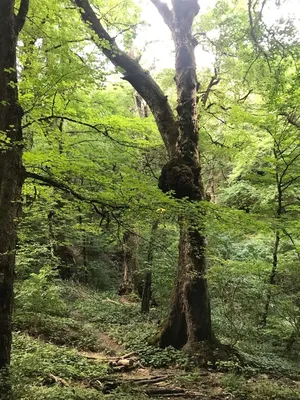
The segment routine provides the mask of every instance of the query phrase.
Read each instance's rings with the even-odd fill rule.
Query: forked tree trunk
[[[7,367],[10,363],[11,343],[11,323],[13,296],[13,287],[16,244],[16,220],[20,206],[20,198],[24,175],[22,164],[22,131],[21,127],[22,109],[18,103],[16,60],[16,49],[18,33],[23,25],[29,2],[21,2],[18,18],[14,14],[14,0],[1,0],[0,5],[0,369]]]
[[[115,66],[121,68],[124,72],[123,78],[128,81],[147,103],[154,117],[170,158],[169,162],[163,167],[159,183],[160,188],[165,192],[172,191],[178,199],[186,198],[191,201],[200,201],[204,199],[204,192],[201,178],[198,145],[199,138],[198,127],[197,93],[198,89],[194,51],[196,41],[192,34],[192,25],[195,17],[199,11],[198,0],[172,0],[172,10],[162,0],[151,0],[158,10],[172,33],[175,46],[176,64],[176,71],[175,80],[177,88],[178,98],[177,110],[178,118],[174,115],[167,98],[148,72],[143,69],[137,61],[133,59],[118,47],[115,41],[108,33],[95,13],[88,0],[73,0],[80,10],[82,18],[100,39],[96,43]],[[216,343],[212,330],[209,297],[205,275],[206,264],[205,255],[205,237],[203,232],[199,232],[194,226],[194,222],[182,215],[179,249],[179,258],[178,273],[174,289],[170,313],[161,333],[157,338],[157,342],[163,347],[171,345],[177,348],[199,348],[199,343],[213,347]],[[110,46],[101,46],[103,41]]]

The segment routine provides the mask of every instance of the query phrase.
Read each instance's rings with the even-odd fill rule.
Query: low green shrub
[[[46,343],[41,340],[33,338],[25,334],[15,333],[13,339],[13,349],[11,370],[14,395],[16,399],[29,400],[99,400],[103,399],[110,400],[145,400],[147,397],[136,389],[129,386],[123,386],[107,395],[102,394],[102,392],[87,387],[86,384],[96,378],[100,380],[107,376],[108,367],[107,363],[101,363],[93,361],[79,355],[76,351]],[[49,382],[49,376],[52,374],[64,380],[69,385],[64,387],[54,382]]]
[[[71,318],[51,316],[39,313],[27,312],[18,312],[14,314],[13,327],[14,331],[20,331],[28,333],[34,337],[38,337],[55,344],[60,345],[64,345],[77,348],[77,349],[95,351],[99,350],[98,338],[94,329],[91,325],[84,324]]]
[[[66,316],[68,313],[68,308],[61,295],[61,288],[56,278],[56,273],[50,266],[46,266],[40,269],[39,273],[32,273],[29,278],[20,283],[20,281],[16,286],[15,301],[15,306],[16,310],[23,312],[45,313],[45,314],[53,316]]]
[[[293,386],[295,387],[288,386],[282,382],[258,377],[257,379],[247,381],[244,377],[233,374],[227,374],[222,378],[221,382],[223,387],[232,394],[236,398],[240,400],[300,400],[300,393],[298,385]]]
[[[13,337],[13,342],[12,365],[11,367],[14,392],[16,398],[24,400],[36,400],[49,399],[53,400],[66,399],[79,399],[90,400],[99,399],[99,393],[92,390],[84,390],[80,388],[80,382],[85,382],[92,378],[106,376],[107,364],[103,363],[96,363],[79,355],[76,351],[46,343],[41,340],[33,338],[25,334],[15,333]],[[60,387],[56,384],[52,385],[47,384],[50,373],[67,381],[70,387]]]
[[[12,365],[13,376],[16,381],[26,381],[29,385],[33,380],[37,383],[41,383],[46,376],[51,373],[65,379],[87,379],[93,377],[98,377],[104,375],[107,369],[107,364],[103,363],[96,363],[81,356],[74,350],[69,349],[65,347],[58,347],[52,344],[46,343],[39,339],[35,339],[25,334],[19,333],[15,333],[13,342]]]
[[[300,392],[299,387],[292,388],[276,382],[270,381],[262,381],[255,384],[249,397],[249,399],[253,399],[268,400],[274,399],[275,400],[300,400]]]

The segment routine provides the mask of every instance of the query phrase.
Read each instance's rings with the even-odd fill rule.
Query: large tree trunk
[[[175,80],[178,94],[177,119],[175,116],[166,97],[148,72],[141,68],[138,62],[130,57],[119,48],[114,40],[104,28],[91,6],[88,0],[72,0],[79,8],[82,18],[100,39],[97,44],[114,65],[124,70],[124,77],[145,100],[153,114],[170,158],[169,162],[163,167],[159,183],[160,188],[165,192],[172,191],[175,197],[180,199],[185,198],[191,201],[200,201],[204,199],[204,192],[200,171],[198,123],[197,96],[198,86],[194,50],[196,42],[192,34],[192,25],[195,17],[199,11],[198,0],[172,0],[172,11],[162,0],[151,0],[158,10],[171,31],[175,45],[176,63],[176,73]],[[209,297],[205,275],[206,264],[205,253],[205,235],[194,227],[194,221],[189,221],[186,216],[181,216],[181,231],[179,247],[179,258],[178,273],[174,289],[170,314],[157,341],[163,347],[171,345],[177,348],[199,348],[198,343],[204,343],[212,347],[217,344],[212,331]],[[109,46],[101,47],[104,40]]]
[[[200,342],[217,343],[212,331],[210,305],[207,283],[205,276],[206,263],[205,256],[205,239],[202,234],[188,227],[188,221],[181,222],[179,249],[179,266],[171,301],[171,310],[168,318],[163,326],[162,332],[158,338],[158,343],[162,347],[172,346],[179,349],[183,347],[189,351],[195,350]]]
[[[200,163],[198,147],[198,129],[197,94],[198,86],[194,53],[194,42],[191,29],[193,21],[199,10],[197,0],[191,0],[183,2],[179,0],[173,0],[173,16],[171,28],[175,45],[176,59],[176,73],[175,78],[178,95],[179,138],[176,150],[172,155],[171,161],[164,166],[160,180],[160,186],[164,191],[173,190],[176,197],[181,198],[185,197],[192,201],[201,201],[204,197],[203,185],[200,172]],[[163,347],[170,346],[177,348],[184,348],[193,352],[198,346],[201,341],[210,345],[216,343],[212,330],[209,294],[205,275],[206,267],[206,258],[205,254],[206,240],[203,232],[193,228],[194,223],[183,216],[180,223],[179,260],[178,272],[171,301],[171,311],[157,342]]]
[[[1,137],[0,144],[0,368],[5,368],[10,364],[11,342],[11,324],[13,293],[13,285],[16,243],[16,220],[20,206],[20,198],[24,174],[22,164],[22,131],[21,127],[22,109],[18,103],[16,60],[16,48],[18,33],[23,25],[28,6],[28,2],[22,0],[18,16],[14,16],[14,0],[1,0],[0,5],[0,133]]]

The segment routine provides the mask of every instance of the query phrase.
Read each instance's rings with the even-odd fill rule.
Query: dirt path
[[[80,355],[88,358],[97,362],[106,363],[111,366],[109,377],[100,382],[96,380],[89,383],[90,386],[107,393],[112,392],[119,384],[133,384],[139,387],[150,397],[175,399],[185,399],[189,398],[205,400],[213,400],[228,399],[233,398],[221,388],[220,381],[223,374],[219,373],[210,373],[205,370],[200,370],[196,380],[189,379],[188,374],[182,370],[177,368],[155,369],[145,367],[141,364],[137,353],[126,354],[125,348],[110,337],[106,333],[98,332],[99,346],[103,350],[99,352],[79,352]],[[129,365],[121,364],[127,360]],[[117,367],[112,367],[115,363]],[[120,361],[121,365],[117,366]]]

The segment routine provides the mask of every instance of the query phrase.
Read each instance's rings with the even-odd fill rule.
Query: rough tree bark
[[[23,112],[18,102],[16,59],[16,48],[18,35],[24,24],[26,15],[28,10],[29,0],[22,0],[17,17],[14,13],[15,0],[1,0],[0,5],[0,261],[0,369],[9,367],[11,348],[11,322],[13,295],[13,284],[15,260],[16,238],[16,220],[20,206],[19,202],[24,176],[24,172],[22,164],[22,136],[21,121]]]
[[[173,113],[167,98],[147,71],[142,68],[137,61],[131,58],[118,47],[113,39],[104,28],[100,21],[95,14],[88,0],[73,0],[80,10],[82,19],[98,37],[97,45],[113,64],[123,70],[123,78],[128,81],[146,102],[153,114],[169,155],[170,161],[163,167],[159,183],[160,188],[166,192],[172,190],[176,198],[186,198],[192,201],[200,201],[204,199],[203,188],[200,171],[198,123],[197,95],[198,87],[194,50],[196,42],[192,34],[192,25],[195,17],[199,11],[198,0],[172,0],[172,10],[164,3],[159,0],[151,0],[158,10],[171,31],[175,45],[176,63],[176,71],[175,80],[178,94],[177,117]],[[188,350],[203,349],[203,344],[211,348],[218,344],[212,331],[209,295],[205,276],[206,264],[205,250],[206,242],[204,234],[191,226],[195,225],[183,216],[180,221],[179,265],[172,298],[170,314],[157,338],[158,344],[163,347],[171,345],[177,348],[184,348]],[[104,39],[106,46],[102,48],[101,43]]]
[[[171,30],[175,46],[175,67],[176,71],[175,80],[177,88],[178,100],[177,108],[179,135],[176,151],[169,162],[163,168],[159,184],[163,191],[173,190],[176,197],[181,198],[185,197],[193,201],[200,201],[204,199],[204,193],[202,180],[198,147],[199,142],[198,127],[197,96],[198,86],[194,53],[195,41],[192,34],[192,23],[199,10],[199,6],[197,0],[190,0],[184,1],[172,0],[173,10],[168,10],[166,6],[159,1],[153,1]],[[193,227],[193,223],[185,218],[181,218],[180,225],[179,260],[179,269],[172,297],[170,314],[158,339],[160,346],[165,347],[171,345],[177,348],[184,347],[188,350],[194,351],[200,343],[206,342],[213,345],[216,341],[212,331],[209,295],[205,276],[206,264],[205,251],[206,241],[203,233]]]

